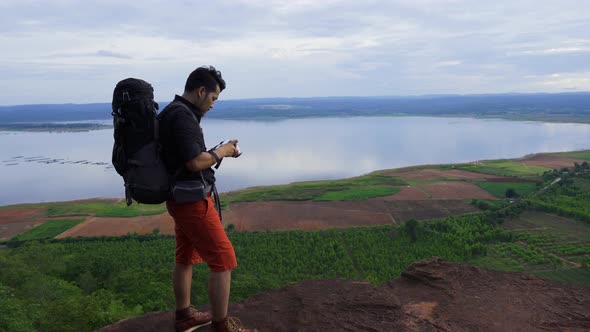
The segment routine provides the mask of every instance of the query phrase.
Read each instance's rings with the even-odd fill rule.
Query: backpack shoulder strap
[[[180,105],[182,108],[183,109],[188,112],[198,125],[199,122],[197,118],[189,107],[182,102],[178,101],[174,101],[170,103],[173,104]]]
[[[193,110],[190,110],[188,106],[183,103],[179,101],[174,101],[170,103],[172,104],[173,103],[181,106],[182,108],[183,109],[188,112],[195,121],[200,128],[199,120],[198,122],[198,120],[192,111]],[[184,167],[184,165],[182,165],[176,173],[175,175],[175,179],[181,173]],[[207,183],[204,178],[203,173],[202,171],[199,171],[201,178],[204,184],[206,185]]]

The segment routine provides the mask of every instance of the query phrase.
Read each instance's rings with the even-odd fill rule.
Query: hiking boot
[[[218,322],[213,322],[211,326],[211,331],[216,332],[260,332],[256,329],[247,329],[242,327],[242,323],[238,318],[234,317],[227,317],[223,320]]]
[[[177,311],[176,314],[175,328],[176,332],[190,332],[195,330],[201,327],[211,324],[212,320],[212,316],[210,312],[204,312],[198,311],[195,307],[191,305],[190,307]]]

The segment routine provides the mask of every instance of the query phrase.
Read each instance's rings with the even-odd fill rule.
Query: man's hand
[[[206,169],[218,163],[213,156],[213,155],[207,152],[204,152],[195,158],[185,163],[185,166],[190,170],[196,172]],[[238,151],[236,147],[238,140],[232,140],[227,143],[221,145],[215,148],[213,151],[219,158],[230,157],[237,158],[239,155]]]
[[[235,140],[231,140],[227,143],[223,144],[213,151],[221,158],[226,157],[237,157],[238,152],[237,154],[236,146],[238,142],[238,140],[233,139]]]

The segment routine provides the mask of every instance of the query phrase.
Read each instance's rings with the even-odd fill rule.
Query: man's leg
[[[222,321],[227,315],[229,300],[231,281],[231,270],[221,272],[209,272],[209,278],[208,291],[210,304],[212,309],[213,321]]]
[[[189,307],[190,303],[190,299],[192,278],[192,265],[185,265],[176,263],[174,268],[173,277],[173,285],[177,310],[183,309]]]

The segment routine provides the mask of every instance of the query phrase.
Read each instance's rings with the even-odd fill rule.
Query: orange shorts
[[[203,200],[193,203],[178,204],[173,201],[167,201],[167,208],[169,213],[173,218],[175,222],[176,246],[176,263],[186,265],[191,265],[205,261],[212,272],[223,272],[237,267],[237,262],[234,249],[226,234],[216,209],[210,196]]]

